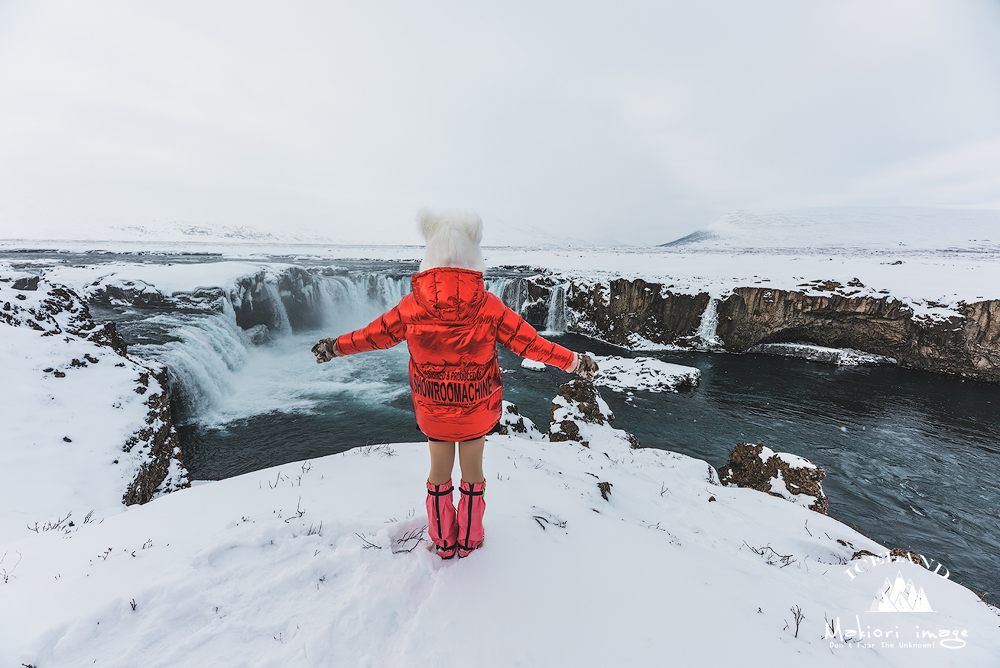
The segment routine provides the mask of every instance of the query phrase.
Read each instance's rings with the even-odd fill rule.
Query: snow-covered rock
[[[600,367],[593,383],[615,391],[642,390],[653,392],[677,392],[683,389],[692,389],[700,383],[701,371],[696,368],[668,363],[654,358],[642,357],[631,358],[615,356],[593,356]]]
[[[626,431],[613,428],[614,415],[610,408],[600,395],[595,385],[580,379],[575,379],[561,386],[557,395],[553,400],[550,410],[551,423],[548,436],[551,442],[576,441],[588,447],[592,444],[599,446],[624,447],[634,449],[641,447],[638,438]]]
[[[732,451],[727,462],[719,471],[720,482],[725,485],[749,488],[782,498],[825,515],[829,505],[828,499],[822,488],[821,482],[826,476],[825,470],[806,459],[790,453],[777,453],[762,444],[739,443]]]
[[[266,324],[258,324],[245,331],[247,338],[255,345],[262,345],[271,342],[270,332]]]
[[[521,363],[521,367],[528,370],[539,372],[544,372],[546,369],[546,364],[542,362],[538,362],[527,358],[523,358]]]
[[[73,290],[44,280],[27,280],[22,275],[0,274],[0,365],[4,376],[0,388],[0,469],[8,474],[0,489],[0,540],[8,540],[31,531],[63,530],[78,523],[92,510],[100,517],[123,510],[124,505],[147,502],[157,494],[187,485],[170,411],[165,366],[131,359],[113,324],[98,327],[81,298]]]
[[[531,440],[543,439],[545,436],[530,419],[520,414],[516,405],[511,402],[503,401],[501,418],[499,422],[491,433],[514,436]]]
[[[768,343],[755,345],[749,348],[746,352],[803,359],[842,366],[863,366],[896,365],[898,361],[893,358],[860,351],[848,348],[833,348],[804,343]]]

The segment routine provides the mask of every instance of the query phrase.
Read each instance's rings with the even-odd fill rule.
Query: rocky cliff
[[[941,320],[919,319],[900,301],[888,296],[876,299],[866,296],[854,297],[838,294],[822,295],[758,288],[740,287],[718,305],[718,326],[716,332],[728,351],[741,352],[758,343],[805,341],[837,348],[850,348],[895,358],[900,366],[962,376],[992,382],[1000,382],[1000,301],[985,301],[961,305],[956,316]]]
[[[693,347],[721,347],[731,352],[745,352],[756,344],[806,342],[833,348],[848,348],[895,359],[899,366],[971,378],[989,382],[1000,382],[1000,301],[989,300],[959,305],[950,317],[936,318],[918,317],[905,303],[891,296],[860,295],[861,282],[844,285],[832,282],[817,282],[801,292],[758,287],[738,287],[716,302],[705,292],[685,294],[672,290],[673,286],[639,280],[618,279],[605,282],[578,279],[564,282],[567,329],[627,348],[640,349],[654,344]],[[534,277],[526,280],[535,302],[550,300],[550,286],[560,283],[550,278]]]
[[[642,339],[661,345],[689,343],[697,332],[710,299],[708,292],[693,295],[671,292],[670,287],[637,279],[633,280],[617,279],[606,284],[600,283],[573,282],[567,291],[566,305],[570,312],[569,330],[590,335],[620,346],[635,347]]]

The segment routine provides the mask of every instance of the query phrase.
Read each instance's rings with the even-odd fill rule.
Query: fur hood
[[[481,218],[476,213],[441,212],[422,210],[417,217],[420,232],[426,243],[425,255],[420,266],[421,273],[430,269],[444,267],[465,269],[480,272],[484,272],[485,266],[480,247],[483,225]]]

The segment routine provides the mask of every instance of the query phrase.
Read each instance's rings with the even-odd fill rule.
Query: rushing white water
[[[528,292],[523,279],[519,278],[489,278],[485,280],[486,289],[490,292],[496,295],[509,307],[516,312],[520,313],[523,306],[528,298]]]
[[[724,345],[717,335],[718,319],[718,300],[714,298],[710,298],[702,317],[696,337],[699,347],[710,350],[721,348]]]
[[[354,276],[310,277],[290,290],[280,289],[274,279],[260,276],[227,291],[228,296],[222,299],[222,312],[202,313],[163,312],[145,320],[145,324],[162,326],[172,339],[163,343],[132,346],[135,353],[168,365],[172,392],[181,407],[181,420],[211,426],[270,412],[298,412],[311,410],[318,396],[329,396],[343,385],[375,402],[391,400],[400,392],[398,381],[387,384],[376,363],[360,373],[353,362],[340,363],[334,371],[318,372],[310,348],[318,338],[331,337],[364,326],[397,303],[411,289],[408,278],[377,274],[363,274]],[[237,323],[237,308],[252,306],[258,318],[265,319],[271,341],[266,346],[255,346]],[[297,330],[292,323],[307,324],[304,331]]]
[[[569,284],[562,284],[553,287],[550,292],[547,317],[545,324],[545,333],[552,334],[566,333],[567,325],[566,290]]]
[[[324,277],[317,279],[318,295],[311,308],[322,315],[322,328],[336,330],[329,335],[339,334],[364,326],[395,305],[412,290],[409,277],[398,277],[381,274],[365,274],[363,275]]]
[[[171,393],[178,399],[185,413],[200,413],[216,405],[232,393],[235,383],[235,376],[245,365],[249,356],[250,344],[247,336],[237,325],[231,311],[213,315],[196,314],[164,314],[151,317],[148,322],[169,326],[175,339],[165,343],[133,346],[132,351],[143,357],[152,358],[167,365],[170,377]]]

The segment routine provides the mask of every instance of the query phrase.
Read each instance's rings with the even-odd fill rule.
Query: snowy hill
[[[737,211],[726,215],[692,234],[663,245],[663,247],[692,252],[707,251],[726,251],[733,252],[813,249],[819,251],[834,249],[913,251],[1000,251],[1000,211],[978,210],[938,209],[917,207],[853,207],[849,208],[823,208],[770,212]]]
[[[755,491],[721,487],[710,481],[706,463],[669,452],[541,442],[491,435],[484,460],[488,471],[487,545],[468,559],[442,561],[417,539],[423,528],[422,485],[426,459],[424,443],[370,447],[185,489],[77,530],[36,534],[1,547],[18,564],[2,591],[7,601],[0,612],[0,645],[16,665],[103,666],[455,666],[474,656],[479,666],[553,665],[568,666],[656,665],[701,666],[708,651],[714,662],[739,661],[741,666],[810,665],[987,666],[1000,652],[998,618],[970,592],[911,563],[860,564],[856,576],[848,562],[854,550],[882,548],[833,519]],[[871,628],[896,626],[908,637],[914,627],[967,631],[962,650],[848,647],[827,628],[824,617],[849,638],[857,614]],[[918,617],[865,612],[886,577],[899,571],[922,587],[936,611]],[[805,616],[798,634],[790,609],[797,605]],[[612,483],[605,501],[598,482]]]

